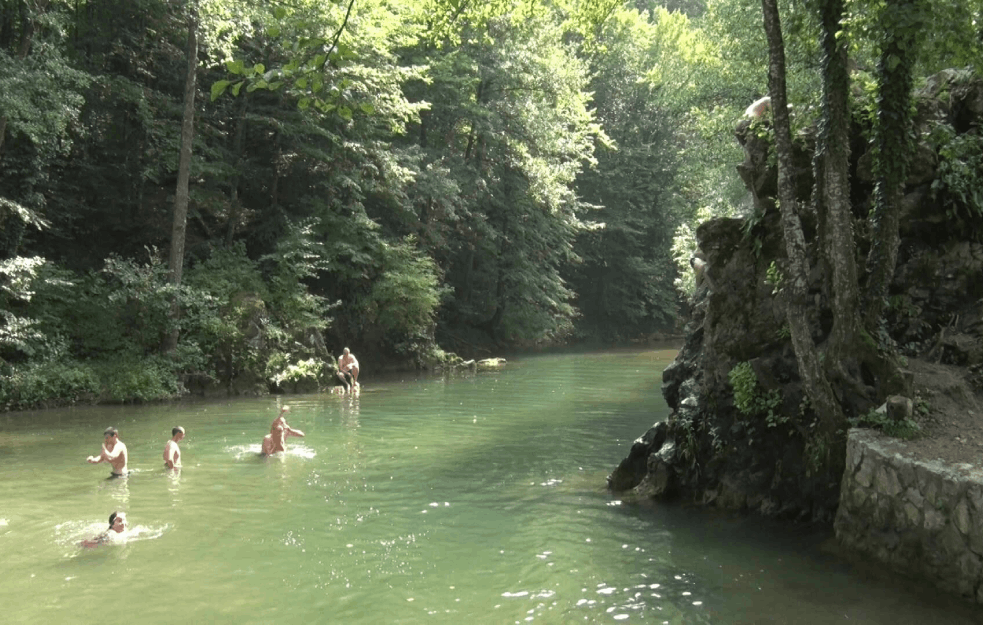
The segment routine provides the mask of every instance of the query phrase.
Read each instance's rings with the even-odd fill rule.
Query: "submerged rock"
[[[478,370],[482,370],[497,369],[503,367],[506,363],[506,359],[498,357],[499,358],[488,358],[477,361],[476,366]]]

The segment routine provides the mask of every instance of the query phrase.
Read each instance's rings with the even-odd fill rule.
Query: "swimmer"
[[[276,452],[285,450],[284,440],[285,438],[285,428],[281,425],[274,425],[271,429],[271,433],[266,435],[263,440],[261,446],[261,455],[271,455]]]
[[[290,412],[290,406],[283,406],[277,416],[274,420],[271,425],[271,431],[279,425],[286,425],[285,414]]]
[[[281,410],[278,416],[271,425],[271,429],[270,433],[264,437],[261,448],[261,454],[266,455],[271,455],[274,453],[286,451],[285,441],[288,436],[304,437],[306,435],[302,431],[291,428],[285,420],[285,413],[290,411],[289,406],[284,406]]]
[[[126,530],[126,520],[125,513],[113,512],[109,517],[109,528],[94,538],[83,540],[79,545],[86,548],[95,547],[112,541],[113,536],[110,532],[118,534]]]
[[[181,468],[181,454],[178,443],[185,438],[185,429],[179,426],[172,429],[172,438],[165,445],[163,456],[166,469],[170,469]]]
[[[110,477],[124,477],[128,474],[127,463],[128,456],[126,445],[119,438],[118,431],[112,427],[108,427],[104,433],[104,441],[101,452],[99,456],[89,456],[86,461],[93,464],[104,462],[110,463],[113,469]]]

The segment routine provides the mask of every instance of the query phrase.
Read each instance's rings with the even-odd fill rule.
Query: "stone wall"
[[[922,461],[911,456],[903,442],[866,429],[854,429],[849,432],[846,467],[841,487],[840,503],[835,521],[836,536],[843,544],[859,552],[868,554],[902,572],[929,580],[942,589],[983,603],[983,468],[968,464],[945,465],[937,461]]]

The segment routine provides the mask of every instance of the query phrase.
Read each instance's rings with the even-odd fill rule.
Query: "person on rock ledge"
[[[342,354],[338,359],[338,367],[340,372],[347,377],[350,376],[350,389],[353,393],[359,389],[358,379],[359,371],[359,363],[355,356],[351,354],[349,348],[345,347]]]

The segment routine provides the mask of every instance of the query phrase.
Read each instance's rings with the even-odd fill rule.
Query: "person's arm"
[[[169,469],[174,469],[175,446],[169,443],[165,447],[164,453],[164,457],[165,467]]]
[[[302,431],[291,428],[288,425],[286,428],[286,435],[289,436],[303,437],[306,435]]]
[[[105,461],[110,462],[118,457],[122,454],[125,454],[125,445],[118,441],[113,451],[109,451],[104,444],[101,456]]]
[[[98,456],[90,456],[86,459],[88,463],[96,464],[107,461],[104,456],[105,456],[105,450]]]

